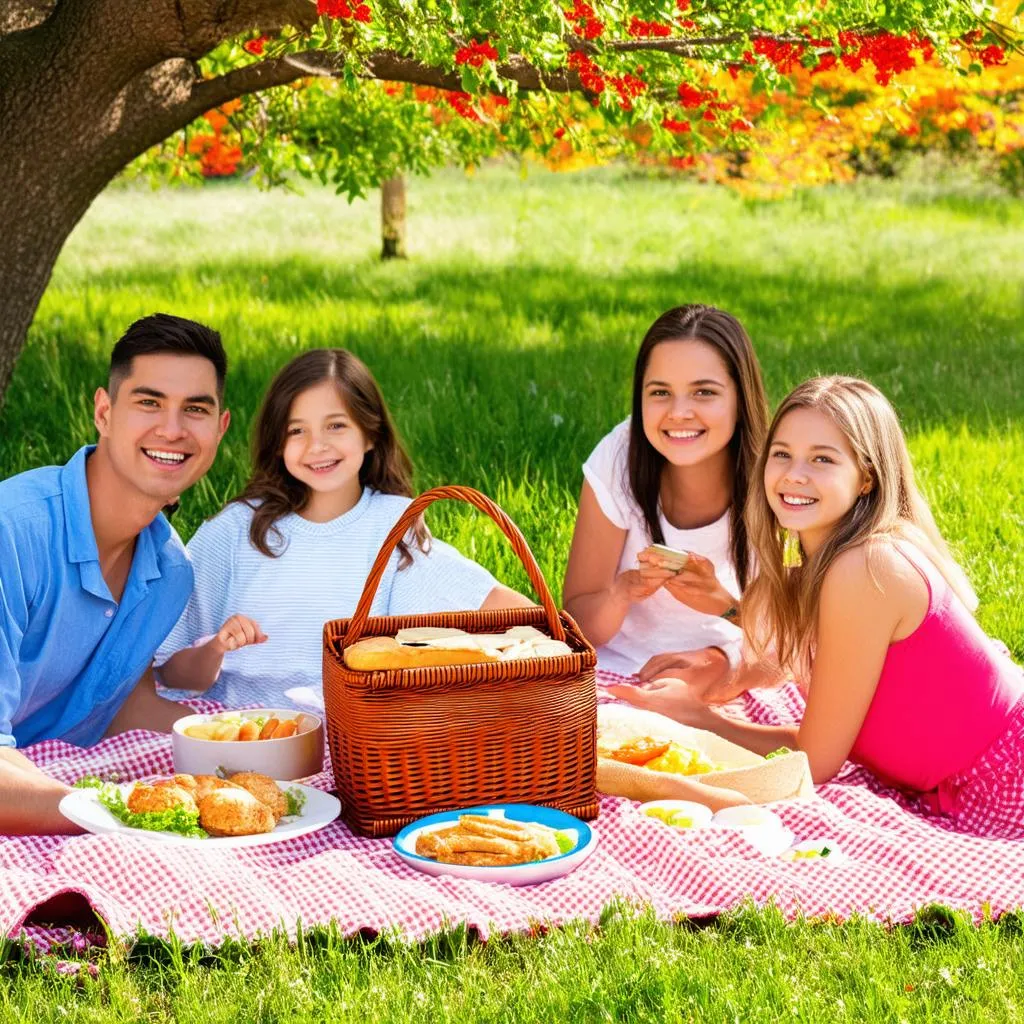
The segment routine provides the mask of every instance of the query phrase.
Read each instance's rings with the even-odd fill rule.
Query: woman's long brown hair
[[[366,452],[359,474],[360,485],[384,493],[413,497],[412,464],[396,432],[379,387],[367,366],[345,349],[315,349],[298,356],[282,368],[268,387],[252,435],[252,473],[243,491],[233,499],[254,509],[249,538],[254,547],[267,557],[277,557],[284,551],[280,543],[271,547],[271,534],[280,542],[284,540],[276,525],[284,515],[303,512],[311,497],[310,488],[292,476],[286,469],[283,454],[290,411],[296,398],[303,392],[324,382],[332,382],[352,419],[373,447]],[[411,532],[417,546],[424,552],[429,549],[429,533],[421,518]],[[401,568],[412,559],[405,539],[398,546]]]
[[[728,447],[733,463],[733,489],[730,507],[730,543],[732,558],[741,590],[746,586],[751,569],[751,558],[743,512],[754,469],[767,430],[768,410],[760,367],[747,333],[735,317],[713,306],[690,304],[671,309],[659,316],[646,333],[635,361],[628,457],[629,478],[632,494],[644,517],[652,543],[665,543],[659,515],[662,472],[666,463],[665,457],[653,447],[644,432],[642,407],[644,378],[652,351],[662,342],[694,340],[704,342],[716,350],[725,363],[737,390],[737,423]]]

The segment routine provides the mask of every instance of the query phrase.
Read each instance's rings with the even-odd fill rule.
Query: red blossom
[[[679,19],[679,23],[682,28],[689,31],[697,28],[696,22],[691,19]]]
[[[656,21],[645,21],[634,15],[629,24],[627,31],[630,36],[638,38],[649,37],[668,37],[672,31],[670,26]]]
[[[820,56],[818,63],[815,68],[811,70],[812,75],[829,71],[835,68],[838,62],[838,58],[832,53],[826,53]]]
[[[623,76],[609,77],[608,81],[615,89],[619,96],[620,107],[624,110],[628,111],[632,109],[632,100],[644,92],[647,87],[646,83],[626,72]]]
[[[701,105],[709,99],[713,98],[715,92],[699,90],[685,81],[678,86],[678,96],[684,107],[688,109],[693,109]]]
[[[603,34],[605,26],[603,22],[596,18],[593,7],[584,0],[574,0],[574,6],[569,9],[562,9],[565,19],[573,23],[575,33],[589,40],[597,38]]]
[[[676,0],[676,5],[678,10],[682,13],[684,13],[689,10],[691,5],[690,0]]]
[[[606,85],[605,80],[599,69],[590,57],[581,51],[571,51],[567,63],[570,69],[576,71],[580,79],[581,84],[586,91],[597,93],[603,92]]]
[[[261,56],[264,51],[265,44],[271,40],[270,35],[261,35],[253,39],[246,41],[243,45],[243,50],[255,56]]]
[[[916,49],[924,62],[930,60],[934,51],[930,42],[914,33],[906,36],[897,36],[885,31],[867,35],[845,29],[838,34],[838,42],[843,51],[839,59],[852,72],[858,71],[866,61],[874,65],[876,82],[886,87],[896,74],[913,69],[917,63],[913,55]]]
[[[706,109],[703,114],[702,117],[704,121],[712,122],[716,119],[713,111],[709,109]]]
[[[771,38],[760,37],[754,40],[754,48],[755,52],[764,56],[772,63],[781,74],[787,74],[791,72],[804,53],[806,48],[803,43],[793,43],[781,42]]]
[[[753,126],[751,122],[745,119],[737,118],[730,123],[729,127],[731,132],[748,132],[752,130]]]
[[[745,50],[742,56],[743,62],[749,65],[756,65],[757,61],[754,53],[749,50]]]
[[[459,48],[455,55],[455,64],[466,65],[478,68],[482,67],[485,61],[494,61],[498,59],[498,52],[492,44],[488,41],[481,42],[473,41],[470,45]]]
[[[1005,51],[997,45],[992,44],[978,52],[977,57],[985,67],[1000,65],[1006,62]]]
[[[564,137],[566,133],[566,129],[563,127],[558,127],[553,131],[553,136],[556,140],[560,140]]]
[[[692,129],[689,121],[681,120],[677,120],[666,116],[661,123],[661,126],[668,131],[677,134],[683,134],[691,132]]]
[[[684,170],[693,167],[695,163],[695,157],[691,154],[684,156],[677,156],[669,158],[669,165],[676,169]]]
[[[354,20],[364,23],[370,23],[372,19],[372,13],[369,5],[365,3],[351,4],[345,0],[317,0],[317,13],[341,20]]]
[[[460,116],[467,120],[480,122],[482,120],[472,104],[472,98],[469,93],[463,92],[450,92],[446,94],[445,98],[448,103],[456,112]]]

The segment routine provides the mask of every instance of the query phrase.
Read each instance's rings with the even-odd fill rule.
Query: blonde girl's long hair
[[[847,549],[868,543],[868,565],[871,572],[877,541],[904,539],[922,550],[973,613],[978,601],[964,572],[950,554],[926,502],[916,486],[906,442],[895,411],[883,394],[870,383],[856,378],[833,376],[808,379],[785,398],[776,412],[756,466],[745,509],[748,533],[759,571],[743,596],[743,618],[749,624],[751,648],[759,658],[771,654],[783,667],[808,677],[813,653],[818,604],[823,581],[834,560]],[[826,415],[843,433],[856,455],[860,470],[873,481],[869,492],[861,495],[813,557],[805,557],[802,567],[783,567],[783,540],[779,524],[768,502],[764,484],[764,472],[773,439],[783,418],[794,409],[813,409]]]

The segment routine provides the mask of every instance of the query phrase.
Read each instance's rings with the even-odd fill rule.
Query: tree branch
[[[0,10],[0,37],[37,26],[43,22],[52,12],[57,0],[3,0],[3,4]]]
[[[177,18],[187,56],[197,60],[224,41],[251,30],[275,32],[289,25],[307,32],[317,20],[316,5],[308,0],[235,0],[231,3],[225,3],[220,0],[176,0],[175,5]]]

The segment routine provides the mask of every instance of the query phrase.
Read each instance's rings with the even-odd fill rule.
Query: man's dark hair
[[[134,358],[145,355],[160,354],[196,355],[208,359],[213,365],[216,373],[218,401],[223,404],[224,385],[227,368],[227,360],[219,332],[192,320],[163,313],[157,313],[138,320],[132,323],[115,345],[111,354],[108,389],[113,400],[120,385],[131,373]]]

